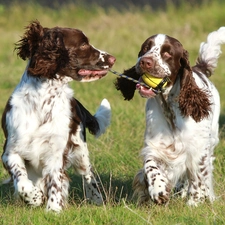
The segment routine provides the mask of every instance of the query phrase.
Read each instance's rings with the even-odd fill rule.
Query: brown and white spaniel
[[[179,41],[167,35],[161,34],[154,35],[146,40],[141,47],[136,65],[129,69],[124,71],[125,75],[141,82],[143,74],[149,74],[154,77],[164,79],[166,76],[169,80],[163,89],[147,88],[140,84],[136,84],[131,81],[121,77],[116,80],[115,85],[117,89],[121,91],[126,101],[132,99],[136,88],[142,97],[147,98],[146,109],[146,126],[144,142],[144,146],[141,152],[143,160],[143,167],[136,175],[133,182],[134,194],[137,194],[139,203],[141,203],[151,200],[158,204],[166,203],[174,191],[179,193],[183,197],[187,197],[187,201],[188,205],[196,205],[206,199],[214,201],[213,180],[213,171],[214,149],[218,142],[218,122],[220,111],[220,98],[217,90],[208,78],[212,75],[217,65],[217,61],[220,54],[220,45],[225,43],[225,26],[217,31],[210,33],[206,42],[201,44],[198,58],[195,66],[191,68],[188,58],[188,53]]]
[[[68,82],[75,80],[80,82],[93,81],[100,79],[106,75],[108,71],[114,64],[115,58],[107,53],[93,47],[83,32],[77,29],[56,27],[52,28],[43,28],[38,21],[34,21],[27,27],[24,35],[21,40],[17,43],[16,48],[19,57],[24,60],[29,59],[28,64],[22,77],[19,83],[9,99],[2,117],[2,126],[6,139],[2,156],[2,161],[5,168],[11,176],[11,179],[14,185],[15,193],[25,201],[28,205],[38,206],[43,204],[46,199],[47,203],[47,210],[60,211],[66,206],[66,202],[68,195],[69,179],[66,171],[71,165],[77,173],[83,175],[87,199],[98,204],[102,204],[102,197],[92,171],[86,141],[85,126],[96,137],[102,134],[110,123],[111,111],[109,103],[105,98],[94,116],[78,101],[73,96],[73,90],[68,86]]]

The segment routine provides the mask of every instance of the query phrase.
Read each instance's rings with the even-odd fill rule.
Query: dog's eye
[[[145,53],[149,50],[149,46],[145,46],[143,49],[144,54]]]
[[[172,54],[169,52],[163,52],[163,54],[162,54],[164,59],[168,59],[172,57]]]
[[[88,44],[87,43],[83,43],[80,47],[81,50],[85,50],[88,46]]]

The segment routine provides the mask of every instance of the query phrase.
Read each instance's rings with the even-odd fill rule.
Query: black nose
[[[152,58],[148,57],[143,57],[141,58],[139,64],[140,62],[140,67],[144,69],[149,69],[153,67],[154,66],[154,62]]]

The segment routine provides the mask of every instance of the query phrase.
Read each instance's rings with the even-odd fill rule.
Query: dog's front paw
[[[64,206],[64,202],[61,195],[60,194],[59,192],[58,195],[59,196],[53,195],[52,194],[51,198],[49,198],[47,203],[46,210],[47,211],[52,211],[58,213],[60,213]]]
[[[147,159],[145,163],[145,170],[146,178],[148,186],[148,191],[151,198],[154,202],[158,204],[162,204],[166,203],[169,199],[170,192],[171,190],[168,179],[167,179],[165,175],[163,175],[159,167],[155,161],[151,159]]]
[[[216,199],[215,198],[214,194],[211,190],[211,193],[210,190],[208,186],[203,182],[202,182],[199,180],[192,180],[192,182],[190,184],[188,191],[188,198],[187,205],[192,206],[196,206],[200,203],[204,202],[207,199],[211,200],[209,201],[212,202]]]
[[[42,191],[37,187],[35,187],[31,181],[27,179],[23,178],[25,179],[20,179],[18,183],[17,182],[17,187],[16,191],[17,193],[20,197],[26,204],[31,205],[36,207],[42,205],[44,201],[44,195]]]
[[[162,179],[160,177],[156,177],[156,178],[152,180],[151,185],[149,185],[148,190],[152,200],[157,204],[165,204],[169,199],[170,193],[170,189],[167,184],[164,180],[166,178]]]

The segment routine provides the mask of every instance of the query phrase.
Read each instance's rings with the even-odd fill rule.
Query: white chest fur
[[[70,115],[71,117],[70,100],[73,96],[73,92],[63,80],[45,80],[28,76],[25,72],[21,80],[21,81],[15,90],[10,101],[12,108],[8,113],[7,118],[7,125],[9,132],[10,143],[15,143],[15,148],[10,148],[15,150],[16,147],[18,150],[23,149],[21,153],[26,160],[32,160],[28,157],[35,157],[36,153],[37,151],[39,155],[47,148],[49,153],[53,149],[64,149],[68,139],[69,131]],[[29,152],[33,154],[27,154]]]

